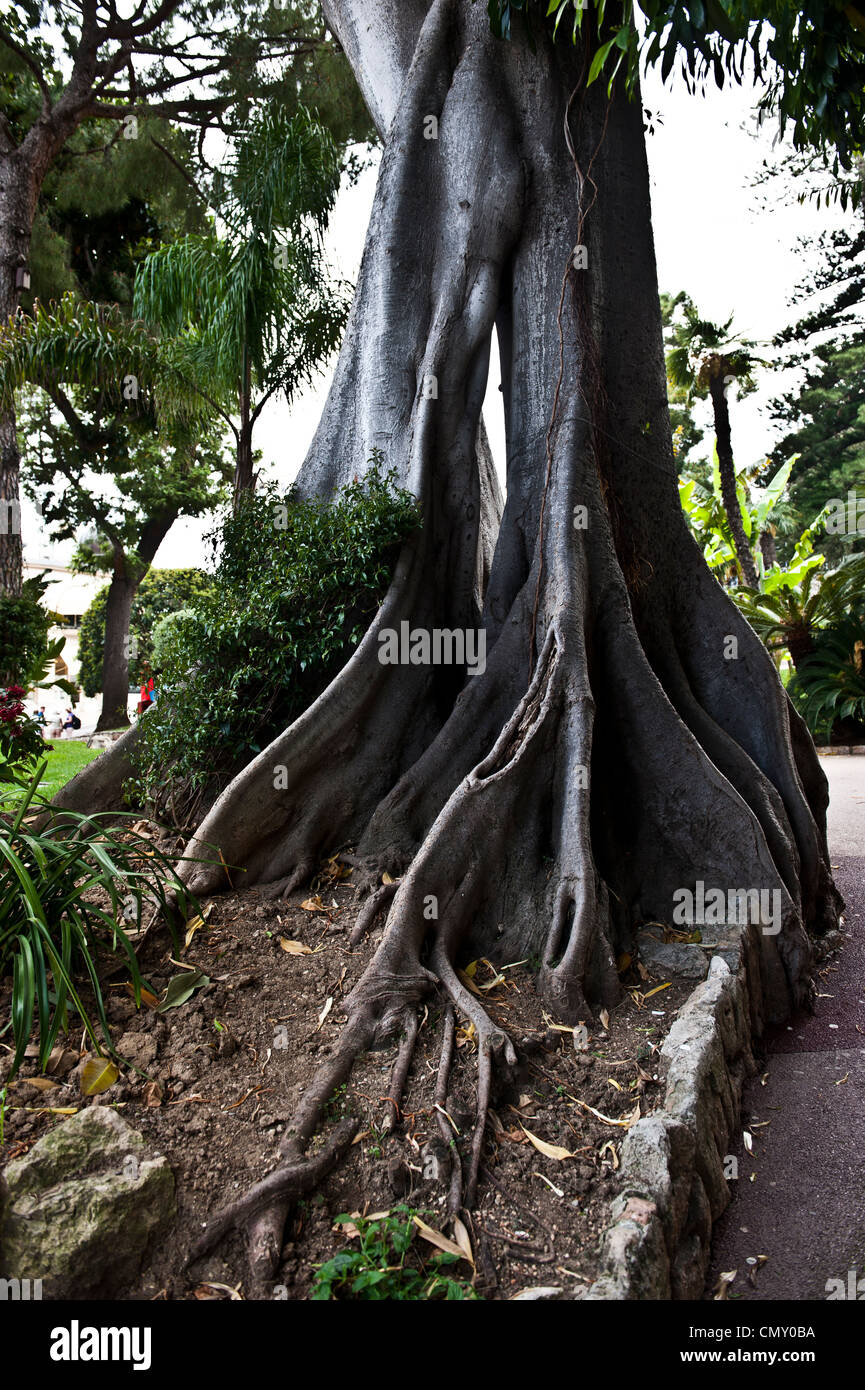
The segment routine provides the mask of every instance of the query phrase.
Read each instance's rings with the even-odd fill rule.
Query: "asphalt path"
[[[738,1271],[729,1292],[743,1300],[825,1300],[840,1287],[829,1281],[840,1280],[848,1290],[851,1270],[857,1279],[865,1275],[865,755],[822,757],[830,785],[829,845],[836,882],[845,899],[843,948],[820,967],[815,1013],[798,1016],[788,1025],[772,1030],[762,1043],[765,1059],[759,1074],[745,1086],[741,1128],[751,1136],[751,1151],[740,1134],[730,1148],[739,1165],[733,1201],[716,1226],[706,1296],[711,1298],[722,1272]],[[755,1266],[747,1261],[769,1257]],[[865,1300],[865,1283],[858,1296]]]

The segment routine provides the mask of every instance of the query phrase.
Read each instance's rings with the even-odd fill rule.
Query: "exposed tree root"
[[[207,1254],[235,1225],[258,1215],[278,1200],[294,1201],[314,1188],[335,1165],[351,1143],[359,1127],[359,1121],[353,1119],[342,1121],[321,1153],[313,1157],[281,1165],[253,1187],[241,1198],[211,1219],[207,1230],[196,1243],[190,1254],[188,1264]]]

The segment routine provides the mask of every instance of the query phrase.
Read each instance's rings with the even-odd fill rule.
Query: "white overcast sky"
[[[662,120],[648,138],[654,229],[661,290],[687,290],[706,317],[722,321],[733,311],[736,331],[758,341],[765,341],[792,319],[788,298],[814,258],[804,257],[798,242],[831,226],[850,224],[854,215],[798,203],[789,194],[782,200],[781,180],[770,190],[775,204],[766,209],[764,191],[751,186],[764,160],[775,158],[773,124],[756,133],[752,115],[755,93],[748,87],[709,88],[705,97],[688,95],[680,79],[663,88],[656,70],[643,81],[643,103]],[[319,420],[334,364],[289,409],[282,403],[272,405],[258,423],[254,445],[263,451],[267,473],[287,485],[297,473]],[[372,166],[354,187],[343,187],[328,232],[329,253],[334,269],[353,282],[357,277],[378,169]],[[735,456],[752,464],[769,454],[776,435],[762,406],[778,389],[778,380],[735,407],[733,419]],[[155,557],[158,567],[187,566],[204,562],[201,538],[209,521],[179,520]],[[497,357],[493,354],[485,415],[499,470],[503,464],[503,430]],[[64,558],[69,548],[47,546],[33,514],[24,536],[27,556]]]

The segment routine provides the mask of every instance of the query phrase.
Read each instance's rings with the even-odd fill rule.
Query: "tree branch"
[[[207,198],[191,175],[184,167],[162,143],[151,135],[149,138],[152,144],[163,153],[163,154],[178,171],[206,206],[210,206]]]
[[[4,25],[0,24],[0,41],[23,61],[34,76],[43,94],[43,109],[47,112],[51,112],[51,92],[40,65],[26,49],[14,39]]]

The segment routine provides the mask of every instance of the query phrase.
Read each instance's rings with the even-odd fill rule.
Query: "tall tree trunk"
[[[540,955],[539,988],[559,1017],[576,1022],[620,997],[615,960],[641,921],[673,922],[674,895],[684,889],[766,888],[779,894],[779,931],[754,926],[766,1016],[781,1018],[808,993],[809,929],[826,930],[838,917],[825,840],[826,784],[807,733],[788,703],[770,656],[709,572],[681,514],[670,430],[641,107],[601,81],[583,88],[586,55],[540,34],[536,48],[493,40],[485,6],[466,0],[326,0],[325,8],[384,138],[384,155],[352,315],[322,420],[298,480],[300,495],[324,498],[364,470],[375,446],[419,499],[425,521],[418,539],[405,547],[383,606],[350,662],[314,704],[234,779],[200,826],[181,871],[199,893],[228,886],[213,845],[252,882],[287,893],[307,878],[325,850],[354,844],[369,887],[400,877],[368,898],[356,932],[387,909],[385,936],[345,1007],[350,1018],[338,1048],[306,1091],[280,1146],[284,1166],[226,1217],[249,1219],[252,1268],[263,1278],[278,1255],[284,1206],[326,1099],[347,1074],[357,1051],[395,1033],[411,1038],[414,1009],[437,983],[477,1029],[478,1123],[457,1195],[473,1202],[493,1066],[513,1063],[513,1046],[455,974],[461,952],[508,960]],[[472,676],[451,666],[382,665],[380,638],[407,621],[413,629],[484,629],[486,669]],[[480,418],[493,329],[498,328],[507,441],[507,500],[499,525],[500,500]],[[567,119],[577,159],[571,160],[562,130]]]
[[[777,563],[777,553],[775,537],[771,530],[767,529],[761,532],[759,540],[762,555],[765,569],[769,569]]]
[[[729,408],[722,373],[717,373],[710,378],[710,392],[713,408],[722,498],[738,561],[745,583],[755,590],[759,585],[755,562],[746,536],[737,492],[735,468],[731,440]]]
[[[25,269],[28,262],[34,202],[26,167],[19,152],[0,153],[0,319],[6,320],[17,311],[21,290],[16,282],[19,271]],[[14,407],[0,409],[0,593],[16,597],[21,595],[23,572],[20,493],[20,461]]]
[[[133,564],[119,547],[115,552],[115,561],[106,606],[102,677],[103,702],[97,725],[98,730],[123,728],[129,725],[127,709],[129,682],[129,635],[132,605],[141,583],[148,572],[160,545],[176,519],[176,512],[149,518],[142,525],[136,550],[137,561]]]
[[[255,484],[253,467],[251,398],[251,374],[248,356],[245,352],[242,379],[243,383],[240,395],[240,423],[237,441],[237,453],[234,489],[234,505],[236,509],[244,495],[253,491]]]
[[[129,681],[129,654],[128,639],[132,604],[141,579],[128,573],[124,558],[116,567],[110,583],[106,606],[102,674],[102,707],[97,724],[97,730],[125,728],[129,725],[127,709]]]

